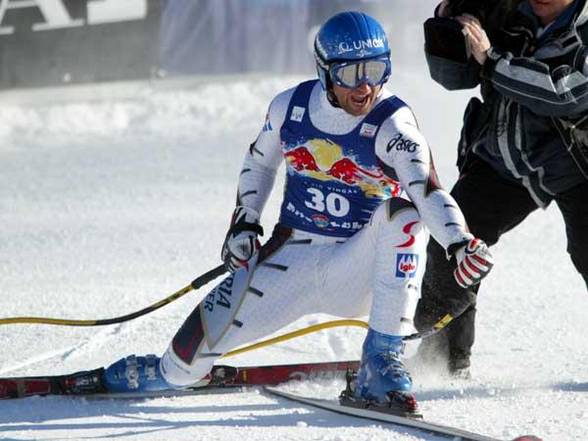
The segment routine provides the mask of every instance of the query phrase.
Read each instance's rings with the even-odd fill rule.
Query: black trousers
[[[482,239],[490,246],[497,243],[501,235],[518,225],[532,212],[538,208],[524,187],[501,177],[486,163],[477,157],[470,163],[453,188],[451,193],[461,208],[473,235]],[[415,323],[419,331],[428,328],[448,309],[448,302],[466,298],[468,294],[454,281],[453,274],[455,260],[447,261],[444,249],[432,238],[428,246],[428,260],[422,288],[422,297],[417,308]],[[583,277],[588,287],[588,181],[554,197],[564,219],[568,244],[567,250],[575,267]],[[447,339],[449,359],[461,358],[470,356],[475,336],[475,323],[476,307],[474,302],[460,317],[455,319],[438,338]]]

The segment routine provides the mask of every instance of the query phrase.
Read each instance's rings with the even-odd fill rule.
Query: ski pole
[[[448,325],[455,317],[449,313],[447,313],[430,328],[404,337],[403,338],[404,341],[414,340],[419,339],[426,338],[440,331]]]
[[[225,264],[221,264],[205,273],[193,280],[190,284],[171,295],[147,307],[135,312],[121,316],[107,319],[97,320],[84,320],[62,319],[39,317],[22,317],[0,318],[0,325],[15,324],[43,324],[65,326],[101,326],[125,322],[152,312],[176,300],[193,290],[196,290],[210,282],[226,272]]]
[[[426,338],[437,333],[447,326],[451,321],[460,316],[471,306],[472,302],[469,301],[453,307],[451,311],[442,316],[433,326],[428,329],[406,336],[402,339],[406,341]]]

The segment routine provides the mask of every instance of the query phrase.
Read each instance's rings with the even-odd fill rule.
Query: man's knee
[[[406,240],[396,245],[399,248],[408,248],[415,247],[415,244],[424,245],[424,241],[428,240],[428,231],[422,222],[418,211],[412,202],[401,198],[390,198],[380,205],[373,215],[370,224],[386,231],[393,233],[401,232]]]
[[[235,329],[240,327],[240,323],[235,317],[244,304],[254,267],[254,262],[249,268],[242,268],[224,279],[209,293],[187,318],[172,340],[166,352],[162,358],[161,369],[164,377],[168,382],[182,386],[192,384],[208,374],[215,360],[234,347]]]

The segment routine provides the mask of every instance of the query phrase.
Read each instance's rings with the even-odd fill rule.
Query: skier
[[[455,201],[440,187],[427,144],[408,105],[382,88],[391,74],[390,50],[385,32],[374,18],[359,12],[343,12],[329,19],[320,29],[313,45],[319,80],[306,81],[277,95],[271,102],[263,128],[246,154],[239,179],[237,203],[221,254],[231,274],[216,286],[187,318],[161,359],[155,356],[123,358],[105,370],[105,384],[110,391],[153,390],[190,386],[207,375],[216,359],[236,347],[268,335],[309,313],[325,313],[352,318],[369,313],[369,325],[353,397],[412,413],[416,410],[411,377],[402,363],[403,337],[414,330],[412,319],[418,301],[425,260],[429,230],[456,264],[455,278],[466,287],[477,283],[494,264],[485,244],[468,232],[464,219]],[[259,220],[281,162],[285,160],[287,174],[279,221],[267,243],[262,248],[257,238],[264,233]]]

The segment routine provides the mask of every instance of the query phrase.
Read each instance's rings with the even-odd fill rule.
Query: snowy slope
[[[302,78],[248,78],[199,83],[187,81],[155,86],[137,85],[0,94],[0,316],[34,315],[83,319],[107,318],[137,310],[168,295],[219,263],[219,253],[234,201],[238,169],[246,149],[262,125],[267,103],[277,91],[295,84]],[[588,305],[585,286],[567,258],[563,224],[558,209],[552,208],[534,214],[495,248],[496,267],[480,294],[478,338],[473,359],[473,381],[459,382],[429,377],[419,365],[414,368],[415,389],[425,415],[432,420],[505,439],[531,432],[553,441],[588,439],[588,343],[584,335]],[[363,421],[311,409],[254,392],[129,402],[88,400],[53,397],[0,402],[0,439],[29,440],[131,439],[218,440],[396,440],[439,439],[422,433]],[[148,316],[121,325],[83,329],[29,325],[0,326],[0,375],[57,374],[105,365],[127,354],[161,353],[186,316],[206,292],[204,288]],[[447,93],[431,82],[423,68],[404,73],[398,66],[389,87],[413,107],[433,149],[440,178],[448,188],[455,179],[455,146],[467,93]],[[359,358],[363,330],[337,328],[225,361],[239,365]],[[342,383],[287,385],[290,390],[334,398]],[[262,220],[268,231],[276,218],[279,199],[279,184]],[[309,316],[287,330],[329,319],[324,316]]]

